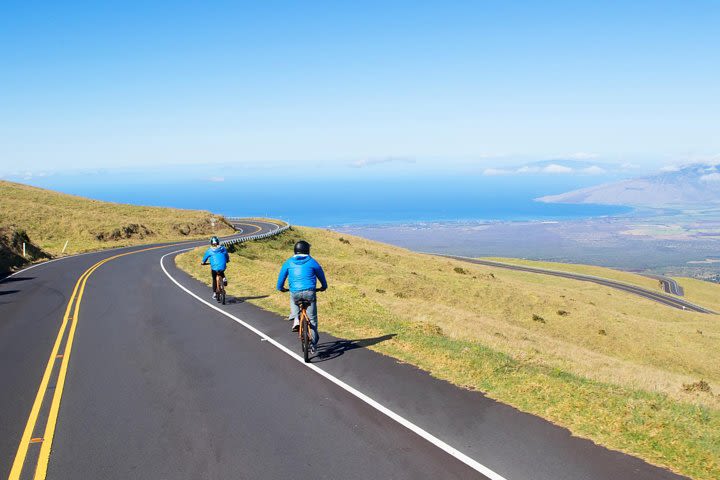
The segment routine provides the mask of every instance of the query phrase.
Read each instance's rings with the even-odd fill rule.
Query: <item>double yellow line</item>
[[[86,270],[76,282],[65,312],[62,323],[52,350],[16,454],[8,480],[19,480],[24,466],[30,445],[36,443],[41,443],[40,451],[34,475],[34,480],[45,480],[62,396],[82,299],[88,279],[94,271],[107,262],[124,256],[162,248],[172,247],[179,244],[152,247],[116,255],[98,262]],[[38,438],[32,437],[37,425],[38,418],[46,396],[49,383],[58,360],[61,362],[43,436]],[[69,324],[70,328],[65,342],[62,354],[59,354]]]

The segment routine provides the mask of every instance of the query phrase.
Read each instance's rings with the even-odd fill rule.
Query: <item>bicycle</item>
[[[300,308],[300,312],[298,318],[299,323],[298,334],[301,344],[301,350],[302,350],[305,363],[309,363],[311,343],[312,341],[310,335],[310,321],[307,312],[307,310],[312,303],[306,299],[300,299],[294,303]],[[324,291],[320,289],[316,289],[316,292]],[[288,292],[287,288],[282,291]]]
[[[299,320],[299,327],[298,332],[301,344],[301,347],[305,363],[309,363],[309,357],[311,340],[309,332],[310,328],[309,327],[310,324],[306,309],[310,306],[311,302],[305,299],[299,299],[296,303],[300,309]]]
[[[226,303],[226,297],[225,284],[226,278],[223,270],[214,276],[212,288],[216,296],[216,300],[223,305],[227,304]],[[208,265],[208,263],[201,263],[201,265]]]

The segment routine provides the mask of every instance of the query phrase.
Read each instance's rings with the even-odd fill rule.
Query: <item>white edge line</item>
[[[163,255],[160,260],[160,265],[166,276],[180,288],[195,299],[224,315],[261,337],[261,339],[271,344],[291,357],[369,405],[454,457],[491,480],[508,480],[500,475],[426,431],[383,405],[312,363],[305,363],[303,358],[253,326],[196,295],[173,278],[165,268],[164,260],[167,256],[190,250],[196,247],[177,250]]]

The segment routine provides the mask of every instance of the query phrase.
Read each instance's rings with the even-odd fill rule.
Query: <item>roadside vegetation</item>
[[[587,275],[599,277],[617,281],[641,287],[661,293],[665,292],[664,291],[658,280],[643,276],[643,275],[596,266],[579,264],[569,264],[557,262],[538,261],[514,258],[494,257],[487,257],[483,260],[497,261],[498,262],[545,269]]]
[[[559,271],[589,275],[610,279],[641,287],[661,293],[665,293],[659,281],[642,275],[598,266],[558,263],[560,262],[546,262],[512,258],[496,257],[487,257],[483,259],[516,265],[520,265]],[[720,311],[720,285],[715,283],[688,277],[673,277],[684,290],[684,299],[715,311]]]
[[[228,293],[238,297],[268,296],[249,301],[286,316],[288,297],[274,291],[277,272],[300,237],[313,244],[313,255],[325,266],[331,288],[320,296],[321,329],[341,338],[358,339],[394,334],[392,338],[369,348],[417,366],[442,379],[466,388],[481,390],[489,396],[568,428],[575,434],[698,479],[720,479],[720,322],[717,316],[678,311],[623,292],[586,282],[482,266],[421,254],[351,236],[318,229],[297,227],[266,240],[233,246]],[[176,257],[179,266],[207,284],[207,268],[199,266],[200,249]]]
[[[10,258],[7,262],[0,265],[0,271],[6,271],[8,267],[18,267],[17,250],[9,248],[16,231],[24,235],[27,250],[29,244],[43,253],[23,260],[29,261],[61,254],[66,243],[65,255],[94,250],[145,243],[182,240],[204,237],[213,233],[220,235],[232,234],[233,230],[222,218],[212,216],[209,212],[153,207],[135,206],[98,201],[6,181],[0,181],[0,227],[6,240],[0,247],[2,258]]]

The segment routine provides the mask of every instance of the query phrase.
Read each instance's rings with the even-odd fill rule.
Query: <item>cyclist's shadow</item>
[[[312,360],[313,363],[317,363],[334,359],[342,355],[348,351],[360,348],[364,348],[391,339],[397,335],[393,333],[384,335],[378,337],[354,340],[338,340],[333,342],[319,343],[316,356]]]
[[[252,300],[259,299],[268,298],[269,295],[261,295],[261,296],[239,297],[232,297],[228,296],[227,299],[227,304],[238,304],[246,302],[248,300]]]

